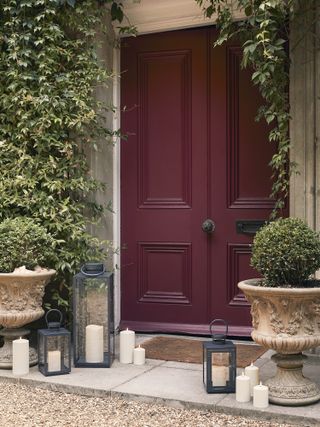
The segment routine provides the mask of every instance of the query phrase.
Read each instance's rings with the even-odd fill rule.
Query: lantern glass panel
[[[39,368],[41,371],[40,367],[42,367],[42,369],[44,369],[45,363],[45,335],[43,334],[38,334],[38,362]]]
[[[227,385],[227,381],[229,381],[230,354],[231,353],[220,352],[215,353],[211,353],[211,380],[213,386],[221,386],[225,387]]]
[[[74,288],[74,336],[75,344],[74,353],[75,366],[81,366],[92,365],[108,367],[111,365],[114,351],[114,328],[113,305],[113,296],[112,275],[109,273],[105,273],[97,277],[86,277],[80,273],[75,277]]]

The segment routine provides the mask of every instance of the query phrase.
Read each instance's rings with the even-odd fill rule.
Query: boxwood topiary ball
[[[320,268],[320,246],[319,233],[312,230],[301,220],[296,218],[281,218],[261,228],[254,237],[251,264],[255,269],[263,275],[265,285],[274,287],[285,286],[300,286],[313,274]]]
[[[55,242],[53,238],[44,227],[37,224],[33,218],[23,217],[18,217],[11,219],[7,219],[0,223],[0,272],[6,273],[11,272],[18,267],[23,266],[31,270],[38,265],[42,267],[50,267],[54,264],[55,256]]]

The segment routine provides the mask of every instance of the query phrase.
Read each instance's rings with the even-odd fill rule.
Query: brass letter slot
[[[262,226],[266,224],[267,221],[263,220],[240,220],[236,221],[236,230],[238,234],[245,234],[254,235]]]

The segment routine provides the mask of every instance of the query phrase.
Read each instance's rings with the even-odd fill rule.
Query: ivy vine
[[[297,166],[289,160],[290,141],[289,136],[289,97],[288,93],[289,83],[289,69],[290,61],[288,51],[289,28],[298,8],[298,0],[238,0],[238,9],[244,13],[245,19],[238,21],[233,20],[233,7],[234,2],[222,0],[195,0],[202,8],[206,16],[210,18],[215,14],[217,15],[217,26],[219,30],[219,35],[215,45],[220,45],[232,38],[236,38],[241,42],[243,49],[242,67],[249,67],[253,70],[252,80],[259,88],[265,103],[258,111],[257,119],[264,117],[266,121],[272,128],[269,134],[269,140],[277,145],[277,150],[270,162],[273,172],[272,177],[273,181],[271,197],[275,199],[275,207],[271,215],[272,219],[281,213],[288,195],[290,176]]]
[[[108,29],[111,20],[123,21],[122,5],[116,1],[76,0],[2,0],[0,10],[0,160],[1,167],[0,188],[0,220],[20,216],[30,217],[47,228],[56,241],[56,249],[59,260],[55,266],[59,273],[59,288],[54,289],[54,298],[61,304],[68,306],[68,293],[62,298],[63,288],[68,285],[70,277],[83,261],[105,257],[107,253],[101,242],[86,231],[88,223],[97,221],[108,207],[95,202],[91,195],[98,190],[103,190],[106,185],[94,178],[85,155],[89,147],[96,148],[98,142],[102,144],[113,143],[115,138],[120,138],[120,131],[115,132],[107,126],[107,115],[114,111],[113,107],[97,100],[95,94],[97,89],[108,87],[111,83],[113,75],[103,62],[97,58],[97,34]]]

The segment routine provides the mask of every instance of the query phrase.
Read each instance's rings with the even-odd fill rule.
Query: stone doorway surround
[[[291,160],[298,163],[299,174],[292,176],[290,187],[290,215],[304,219],[313,228],[320,231],[320,166],[320,151],[319,147],[320,129],[320,7],[318,0],[302,0],[309,10],[303,19],[298,17],[291,30],[290,44],[292,63],[290,71],[290,104],[292,120],[290,126],[290,133],[292,144],[290,155]],[[131,24],[136,25],[138,32],[142,34],[208,25],[214,24],[214,18],[210,20],[204,18],[201,10],[194,0],[124,0],[125,11]],[[108,183],[112,182],[108,194],[98,195],[98,199],[105,202],[111,199],[114,213],[107,216],[101,227],[92,231],[101,237],[112,240],[116,249],[120,244],[120,154],[119,143],[112,148],[102,153],[91,153],[91,167],[95,175]],[[112,87],[106,95],[116,107],[120,108],[120,90],[121,78],[117,77],[120,69],[120,52],[106,43],[101,51],[101,55],[114,70],[115,75]],[[115,321],[118,326],[120,318],[120,281],[121,269],[117,269],[115,273]],[[120,129],[120,114],[116,113],[108,119],[114,130]],[[120,266],[120,256],[116,253],[113,261],[114,265]],[[235,8],[235,19],[241,19],[241,15]]]

